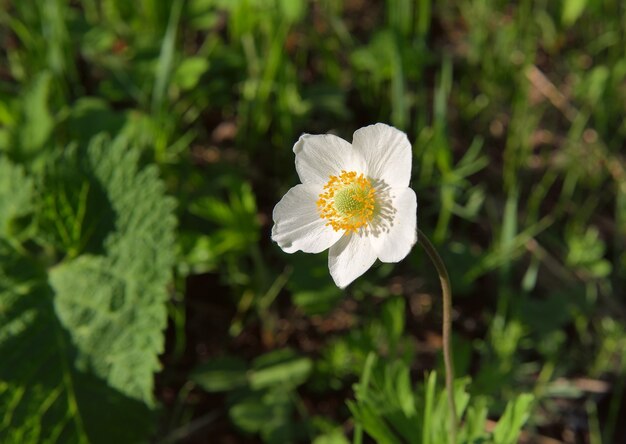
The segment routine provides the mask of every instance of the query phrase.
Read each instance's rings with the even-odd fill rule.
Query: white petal
[[[368,270],[376,260],[376,254],[372,246],[368,237],[353,233],[348,235],[344,235],[339,241],[330,247],[329,254],[329,267],[330,273],[336,285],[340,288],[344,288]]]
[[[397,129],[381,123],[361,128],[353,134],[353,146],[354,150],[361,153],[367,165],[369,177],[384,180],[390,187],[407,187],[410,181],[412,161],[412,148],[406,134]]]
[[[415,192],[410,188],[405,188],[401,189],[391,189],[389,193],[391,197],[391,206],[393,209],[393,216],[390,220],[385,221],[386,229],[377,235],[371,237],[371,242],[377,256],[382,262],[393,263],[398,262],[406,257],[417,240],[417,227],[416,222],[417,201]]]
[[[271,237],[285,252],[290,253],[300,250],[309,253],[318,253],[323,251],[339,240],[343,232],[336,232],[330,227],[326,226],[326,221],[320,218],[316,204],[319,194],[322,190],[320,186],[300,184],[290,189],[275,207],[273,213],[274,224]]]
[[[368,173],[363,169],[365,163],[361,156],[352,148],[351,144],[339,137],[329,134],[319,135],[303,134],[293,147],[296,158],[295,163],[298,174],[302,183],[323,184],[327,183],[330,175],[339,175],[342,170],[351,171],[356,171],[360,173]]]

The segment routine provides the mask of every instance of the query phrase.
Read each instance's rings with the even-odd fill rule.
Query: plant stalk
[[[443,323],[442,327],[443,345],[443,350],[445,370],[445,382],[448,400],[450,419],[450,436],[452,444],[456,444],[457,422],[456,408],[454,394],[454,370],[451,346],[452,301],[450,280],[447,270],[443,261],[433,245],[425,234],[417,227],[418,241],[425,250],[438,273],[441,285],[443,300]]]

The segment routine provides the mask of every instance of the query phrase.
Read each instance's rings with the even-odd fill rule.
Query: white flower
[[[417,240],[416,221],[417,200],[414,191],[408,187],[411,175],[412,157],[411,145],[403,132],[381,123],[358,129],[354,134],[352,144],[334,135],[302,135],[294,146],[296,169],[302,183],[290,189],[274,208],[272,238],[287,254],[300,250],[310,253],[319,253],[329,248],[329,270],[337,287],[344,288],[370,268],[377,258],[383,262],[398,262],[406,257]]]

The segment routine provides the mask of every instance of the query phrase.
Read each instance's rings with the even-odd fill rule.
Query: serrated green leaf
[[[151,415],[146,403],[125,396],[91,374],[77,370],[71,364],[78,356],[67,332],[55,317],[52,303],[54,296],[48,287],[40,286],[25,294],[16,294],[6,287],[0,288],[0,353],[3,357],[0,373],[0,442],[12,444],[44,443],[79,443],[142,442],[151,426]]]
[[[157,356],[163,349],[162,331],[166,322],[166,289],[174,259],[173,249],[175,220],[173,214],[174,202],[164,196],[164,190],[155,168],[138,169],[138,152],[130,149],[121,141],[108,144],[101,138],[91,144],[87,153],[86,173],[91,173],[90,180],[98,182],[109,200],[109,216],[101,213],[97,217],[109,217],[115,220],[115,230],[104,239],[105,256],[83,256],[54,268],[50,275],[50,282],[57,294],[55,305],[58,316],[69,330],[76,344],[98,376],[108,379],[112,386],[129,395],[148,403],[152,402],[152,374],[160,368]]]
[[[68,213],[68,227],[91,226],[94,219],[107,219],[112,222],[97,240],[102,245],[72,258],[62,251],[63,262],[49,269],[50,258],[42,259],[36,256],[22,257],[4,247],[0,239],[0,413],[0,442],[19,443],[143,442],[150,432],[154,372],[159,369],[158,355],[163,351],[163,331],[166,320],[166,289],[174,259],[174,230],[173,201],[164,196],[164,188],[154,168],[138,168],[138,151],[129,148],[121,141],[109,142],[99,137],[86,149],[66,154],[79,162],[67,160],[76,168],[54,179],[69,182],[61,188],[68,190],[78,183],[81,189],[99,189],[100,193],[77,194],[87,200],[81,211]],[[74,195],[68,191],[68,208],[74,208]],[[45,209],[47,201],[43,199],[37,203]]]

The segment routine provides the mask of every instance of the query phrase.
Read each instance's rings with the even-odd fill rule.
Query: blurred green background
[[[448,266],[454,293],[454,352],[460,403],[466,407],[462,443],[624,443],[626,408],[626,4],[620,0],[387,0],[0,0],[0,442],[7,443],[174,443],[445,443],[445,399],[442,395],[441,308],[437,275],[419,246],[401,264],[377,264],[344,292],[332,285],[324,255],[284,254],[270,239],[272,207],[297,182],[291,148],[301,133],[333,133],[350,140],[354,129],[383,121],[407,132],[414,149],[412,186],[418,194],[418,226],[432,238]]]

